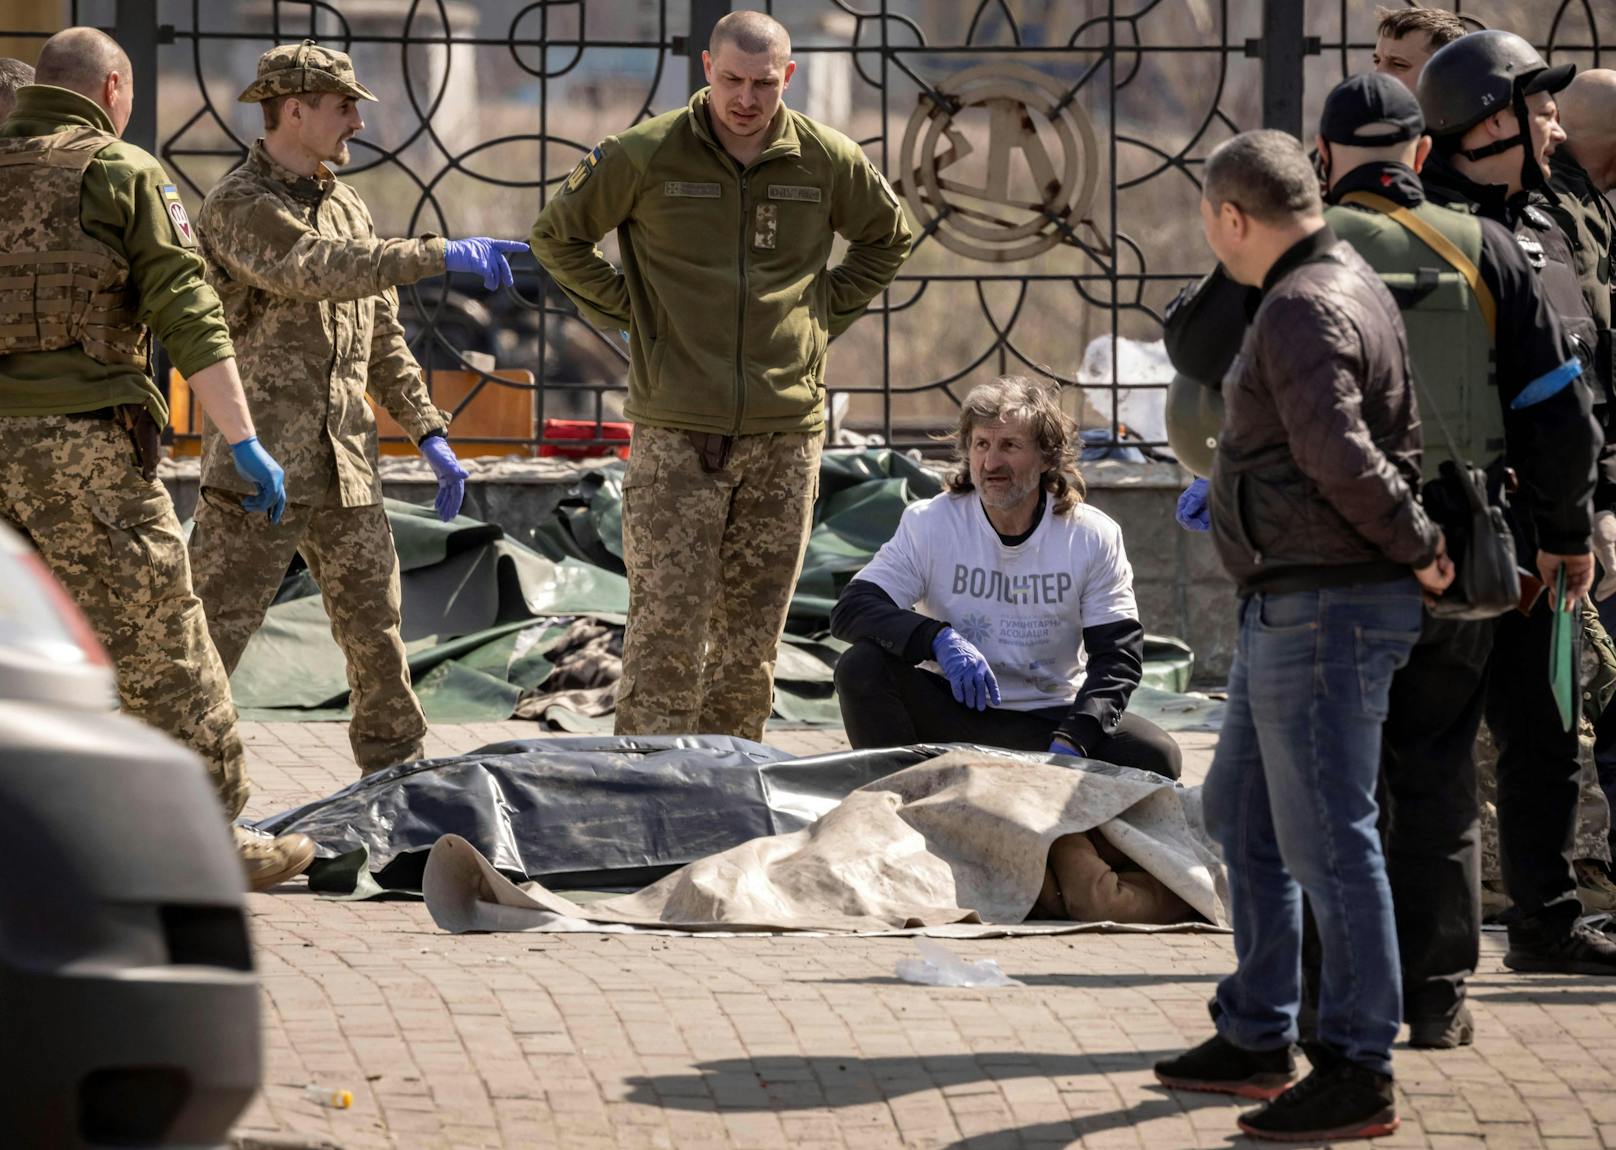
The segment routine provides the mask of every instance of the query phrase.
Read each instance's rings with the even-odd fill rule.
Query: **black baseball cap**
[[[1425,122],[1418,99],[1402,83],[1384,74],[1371,72],[1350,76],[1335,87],[1326,98],[1319,125],[1319,135],[1328,142],[1352,146],[1375,147],[1405,142],[1425,134]]]

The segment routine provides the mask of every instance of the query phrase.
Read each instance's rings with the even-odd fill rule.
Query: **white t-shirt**
[[[1005,545],[987,518],[976,491],[961,495],[945,494],[907,506],[896,534],[855,578],[875,582],[900,606],[947,623],[982,652],[995,673],[1004,708],[1030,710],[1072,703],[1084,681],[1087,656],[1082,643],[1083,628],[1139,618],[1120,527],[1104,513],[1082,503],[1068,516],[1056,516],[1046,507],[1032,536],[1016,546]]]

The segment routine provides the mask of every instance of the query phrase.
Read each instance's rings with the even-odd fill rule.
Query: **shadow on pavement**
[[[1089,1054],[1036,1054],[1012,1051],[926,1056],[872,1057],[814,1055],[723,1059],[695,1064],[695,1073],[628,1077],[628,1102],[672,1108],[711,1110],[715,1101],[720,1111],[819,1109],[872,1104],[908,1094],[980,1082],[1033,1077],[1064,1078],[1134,1072],[1148,1067],[1179,1050],[1168,1050],[1106,1052]]]

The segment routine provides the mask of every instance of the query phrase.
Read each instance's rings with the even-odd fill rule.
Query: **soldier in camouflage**
[[[445,438],[449,416],[434,405],[399,320],[396,287],[449,271],[478,271],[490,289],[513,282],[502,252],[527,250],[516,240],[378,239],[367,205],[328,167],[349,161],[347,141],[364,127],[357,102],[376,99],[356,78],[347,55],[308,41],[272,48],[259,59],[256,79],[238,99],[262,106],[267,131],[242,163],[207,195],[197,222],[198,243],[235,338],[245,390],[261,421],[262,435],[285,467],[288,508],[276,523],[247,513],[218,428],[205,431],[200,498],[189,553],[212,636],[226,669],[233,670],[263,617],[295,552],[302,555],[321,591],[334,638],[345,654],[351,694],[350,744],[363,774],[420,757],[427,724],[411,686],[400,629],[400,573],[377,474],[378,442],[370,396],[408,432],[439,479],[436,509],[445,522],[459,514],[466,475]]]
[[[777,650],[810,528],[823,437],[826,347],[888,285],[906,256],[912,236],[892,189],[852,140],[781,105],[795,67],[784,27],[760,12],[733,12],[717,22],[703,58],[709,84],[684,107],[611,136],[585,156],[533,226],[533,252],[585,319],[630,341],[629,416],[636,424],[624,486],[623,543],[631,595],[616,725],[618,734],[721,733],[759,739],[770,711]],[[620,237],[623,269],[613,268],[595,244],[614,229]],[[850,244],[838,266],[826,266],[837,234]]]
[[[129,118],[133,94],[129,59],[112,39],[92,28],[70,28],[49,39],[40,53],[36,83],[19,91],[15,111],[0,129],[0,258],[8,271],[0,296],[0,515],[29,539],[81,608],[114,662],[123,709],[181,741],[202,757],[230,820],[239,815],[250,793],[233,702],[192,584],[180,526],[166,489],[154,478],[158,430],[168,419],[167,407],[149,372],[150,334],[158,335],[220,431],[237,479],[259,511],[279,514],[282,471],[257,442],[219,300],[205,282],[183,204],[155,159],[119,138]],[[252,889],[264,889],[300,873],[313,858],[313,843],[302,834],[273,839],[237,827],[236,839]]]

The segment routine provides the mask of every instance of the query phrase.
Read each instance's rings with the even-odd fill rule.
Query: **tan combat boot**
[[[1585,914],[1611,913],[1616,911],[1616,887],[1600,862],[1590,859],[1582,859],[1574,862],[1577,885],[1576,892]]]
[[[315,844],[307,835],[296,833],[274,837],[262,832],[236,825],[232,829],[238,851],[241,857],[249,889],[255,892],[266,890],[300,874],[312,863],[315,853]]]

